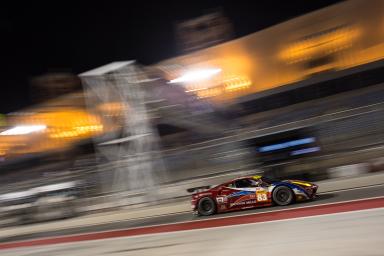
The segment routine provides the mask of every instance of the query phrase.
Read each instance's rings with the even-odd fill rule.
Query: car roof
[[[248,178],[249,179],[258,179],[262,178],[262,175],[255,175],[251,176],[244,176],[236,178],[230,181],[226,182],[227,183],[239,180]]]

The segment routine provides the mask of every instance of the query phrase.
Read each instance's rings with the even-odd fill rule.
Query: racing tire
[[[274,203],[281,206],[285,206],[290,204],[293,202],[294,198],[293,192],[292,191],[289,187],[283,186],[279,186],[273,190],[272,197]]]
[[[216,205],[213,199],[209,197],[204,197],[200,199],[198,203],[198,214],[204,216],[208,216],[213,214],[216,213]]]

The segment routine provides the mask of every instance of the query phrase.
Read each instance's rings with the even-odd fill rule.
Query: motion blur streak
[[[44,125],[25,125],[21,126],[17,126],[8,130],[1,132],[0,135],[21,135],[30,133],[35,132],[41,131],[46,129],[46,126]]]
[[[77,51],[65,58],[79,75],[64,70],[39,74],[39,65],[33,68],[30,91],[34,104],[23,103],[24,109],[0,115],[0,249],[15,249],[7,255],[125,255],[129,254],[198,255],[285,255],[292,251],[296,254],[353,256],[350,252],[363,256],[383,255],[383,234],[382,230],[384,198],[384,0],[323,0],[272,4],[273,13],[265,9],[262,1],[215,1],[206,2],[223,5],[223,9],[189,20],[195,14],[189,7],[176,8],[176,1],[156,7],[154,3],[138,1],[147,8],[145,12],[130,8],[131,4],[70,6],[70,20],[57,15],[58,7],[36,13],[23,5],[17,6],[11,22],[7,24],[7,12],[3,24],[15,33],[36,37],[52,37],[53,41],[74,40],[64,46]],[[65,50],[58,46],[51,49],[45,39],[41,45],[45,52],[36,51],[35,58],[16,58],[6,44],[5,73],[27,72],[25,65],[41,61],[53,64],[44,54],[60,57],[50,50]],[[149,38],[164,39],[168,34],[162,25],[153,33],[145,33],[146,21],[159,26],[166,17],[175,27],[175,35],[182,51],[178,56],[165,54],[175,46],[171,42],[159,45]],[[250,22],[249,17],[265,20],[283,12],[291,12],[286,17],[296,17],[266,28]],[[300,10],[316,2],[337,2],[333,5],[298,17],[292,10]],[[17,46],[40,45],[33,40],[18,40],[5,33],[4,37]],[[65,32],[59,37],[33,30],[52,23],[52,30]],[[130,43],[118,42],[113,29],[119,27]],[[140,50],[159,57],[145,63],[139,55]],[[30,29],[19,30],[37,17],[40,21]],[[89,36],[95,34],[98,40],[85,43],[80,36]],[[19,94],[14,88],[7,88],[1,96]],[[136,36],[125,26],[131,24],[141,30]],[[96,10],[101,7],[103,14],[109,13],[115,17],[110,20]],[[249,34],[240,33],[245,26],[256,32]],[[128,9],[140,14],[137,19],[127,13]],[[248,210],[241,213],[220,214],[232,210]],[[84,12],[98,16],[100,23],[96,22]],[[93,45],[96,41],[103,45],[99,52]],[[72,16],[72,9],[81,12],[81,17]],[[117,47],[108,49],[107,42],[115,42]],[[113,51],[98,61],[104,50]],[[22,59],[20,69],[11,63]],[[241,15],[230,12],[243,7]],[[346,240],[354,245],[345,250]],[[100,244],[89,246],[93,240],[98,240]],[[72,33],[76,26],[82,34]],[[107,6],[119,11],[108,12]],[[189,1],[196,7],[200,1]],[[24,247],[33,247],[24,253]],[[359,247],[367,250],[360,254]],[[252,10],[251,2],[258,6]]]
[[[330,215],[317,216],[305,218],[275,222],[270,222],[212,229],[198,230],[145,236],[103,240],[92,242],[77,243],[7,250],[2,251],[2,256],[53,255],[130,255],[232,255],[236,254],[253,255],[255,251],[261,252],[265,255],[297,255],[297,250],[309,252],[313,256],[338,255],[380,255],[384,249],[384,240],[382,234],[382,228],[384,224],[384,208]]]
[[[197,221],[145,227],[133,229],[109,231],[96,233],[83,234],[70,236],[56,237],[43,239],[15,242],[0,244],[0,249],[4,249],[31,246],[44,245],[75,242],[129,236],[134,236],[150,234],[200,229],[237,225],[252,223],[257,223],[296,218],[320,215],[337,213],[376,208],[384,207],[384,198],[382,197],[376,198],[338,203],[326,205],[320,205],[311,207],[307,207],[289,210],[282,210],[273,213],[275,214],[267,213],[253,214],[241,216],[228,217]]]
[[[190,71],[178,78],[172,80],[168,83],[178,83],[191,82],[198,81],[210,78],[212,76],[221,72],[221,69],[206,69],[204,70],[200,70]]]

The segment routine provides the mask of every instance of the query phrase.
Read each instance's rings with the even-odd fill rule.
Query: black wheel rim
[[[283,191],[279,191],[277,195],[277,199],[281,202],[287,202],[285,201],[289,200],[290,195],[289,194],[287,191],[281,190]]]
[[[207,201],[209,200],[204,200],[202,203],[202,207],[203,211],[207,212],[211,210],[212,208],[212,206],[211,202]]]

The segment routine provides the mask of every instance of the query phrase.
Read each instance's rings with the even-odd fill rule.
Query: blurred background
[[[260,173],[279,178],[295,178],[316,181],[361,175],[384,170],[384,102],[384,2],[380,0],[312,1],[305,5],[296,1],[279,2],[281,11],[276,12],[276,1],[260,3],[255,9],[228,1],[205,1],[193,3],[153,3],[149,6],[138,2],[109,4],[54,4],[27,6],[6,5],[2,19],[3,47],[1,109],[0,146],[0,197],[1,225],[7,226],[65,217],[72,217],[140,204],[159,204],[176,200],[188,200],[190,188],[215,184],[239,175]]]

